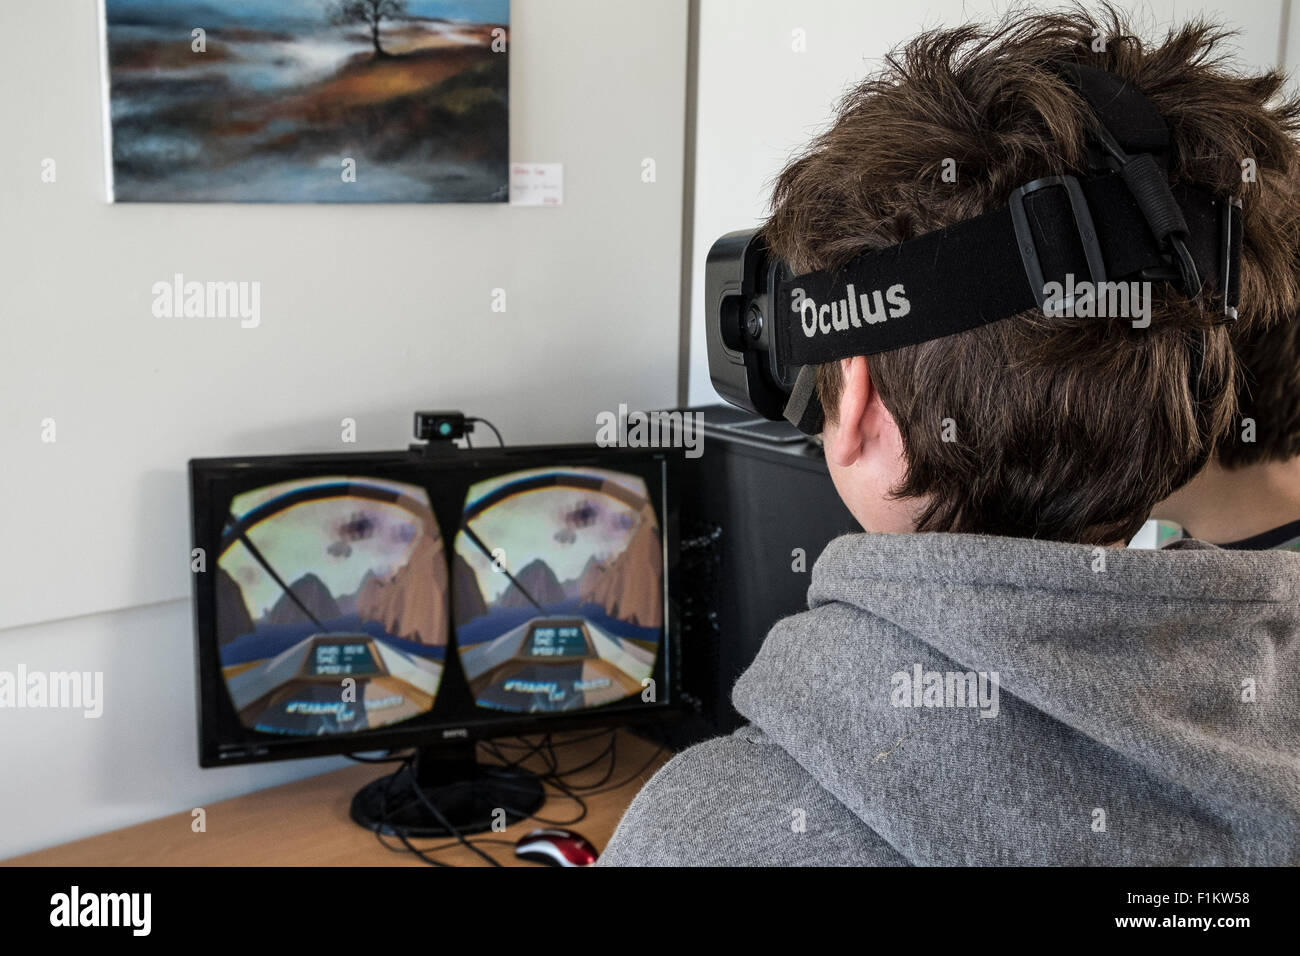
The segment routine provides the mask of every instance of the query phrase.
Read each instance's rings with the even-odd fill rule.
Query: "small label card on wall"
[[[563,203],[563,163],[512,163],[510,169],[510,201],[511,205],[534,206],[557,206]]]

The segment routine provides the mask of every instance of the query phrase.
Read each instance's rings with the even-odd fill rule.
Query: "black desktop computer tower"
[[[812,566],[827,543],[838,535],[861,530],[833,487],[820,446],[786,423],[768,421],[728,406],[718,405],[683,410],[703,413],[704,436],[699,457],[686,457],[678,487],[681,497],[683,639],[682,646],[683,686],[696,699],[698,713],[673,734],[676,747],[733,730],[744,722],[731,705],[731,687],[757,654],[771,626],[779,619],[806,610]]]

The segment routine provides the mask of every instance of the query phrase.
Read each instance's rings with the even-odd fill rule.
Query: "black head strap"
[[[1133,281],[1173,281],[1192,299],[1209,290],[1222,299],[1225,315],[1235,316],[1240,238],[1239,203],[1200,189],[1170,184],[1166,175],[1171,142],[1166,124],[1144,95],[1118,78],[1087,67],[1064,68],[1099,118],[1089,176],[1048,176],[1015,189],[1007,206],[885,249],[864,253],[837,269],[781,278],[777,288],[775,342],[778,358],[786,367],[818,364],[849,356],[874,354],[959,333],[1036,308],[1058,310],[1083,304],[1072,296],[1074,284],[1088,279],[1094,286],[1093,309],[1107,296],[1110,306],[1120,304]],[[778,316],[788,306],[784,322]]]
[[[1100,130],[1104,130],[1130,154],[1150,154],[1165,172],[1171,167],[1171,135],[1166,121],[1150,100],[1127,80],[1112,73],[1077,63],[1061,62],[1056,67],[1064,80],[1073,86],[1090,107]],[[1096,171],[1114,168],[1103,145],[1092,141],[1089,145],[1089,169]]]

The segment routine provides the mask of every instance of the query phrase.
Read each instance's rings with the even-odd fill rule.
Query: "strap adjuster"
[[[1082,246],[1089,273],[1089,281],[1095,285],[1105,281],[1105,267],[1099,240],[1084,193],[1077,177],[1070,175],[1043,177],[1012,190],[1008,203],[1017,244],[1032,294],[1046,314],[1059,314],[1073,306],[1074,295],[1050,299],[1045,290],[1046,284],[1039,252],[1031,230],[1024,203],[1025,196],[1047,188],[1060,187],[1065,188],[1077,236]]]
[[[1223,302],[1223,317],[1219,324],[1230,324],[1238,319],[1236,298],[1232,290],[1239,285],[1239,277],[1232,274],[1232,268],[1235,261],[1239,266],[1240,255],[1234,256],[1234,233],[1241,228],[1242,201],[1236,197],[1230,197],[1223,201],[1220,222],[1220,272],[1218,281]]]

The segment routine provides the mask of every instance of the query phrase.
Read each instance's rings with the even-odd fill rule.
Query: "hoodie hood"
[[[823,787],[908,861],[917,864],[1295,864],[1300,858],[1300,554],[1228,552],[1196,541],[1163,551],[1116,549],[1016,539],[950,534],[854,535],[833,540],[813,567],[808,611],[779,622],[733,692],[736,708]]]

